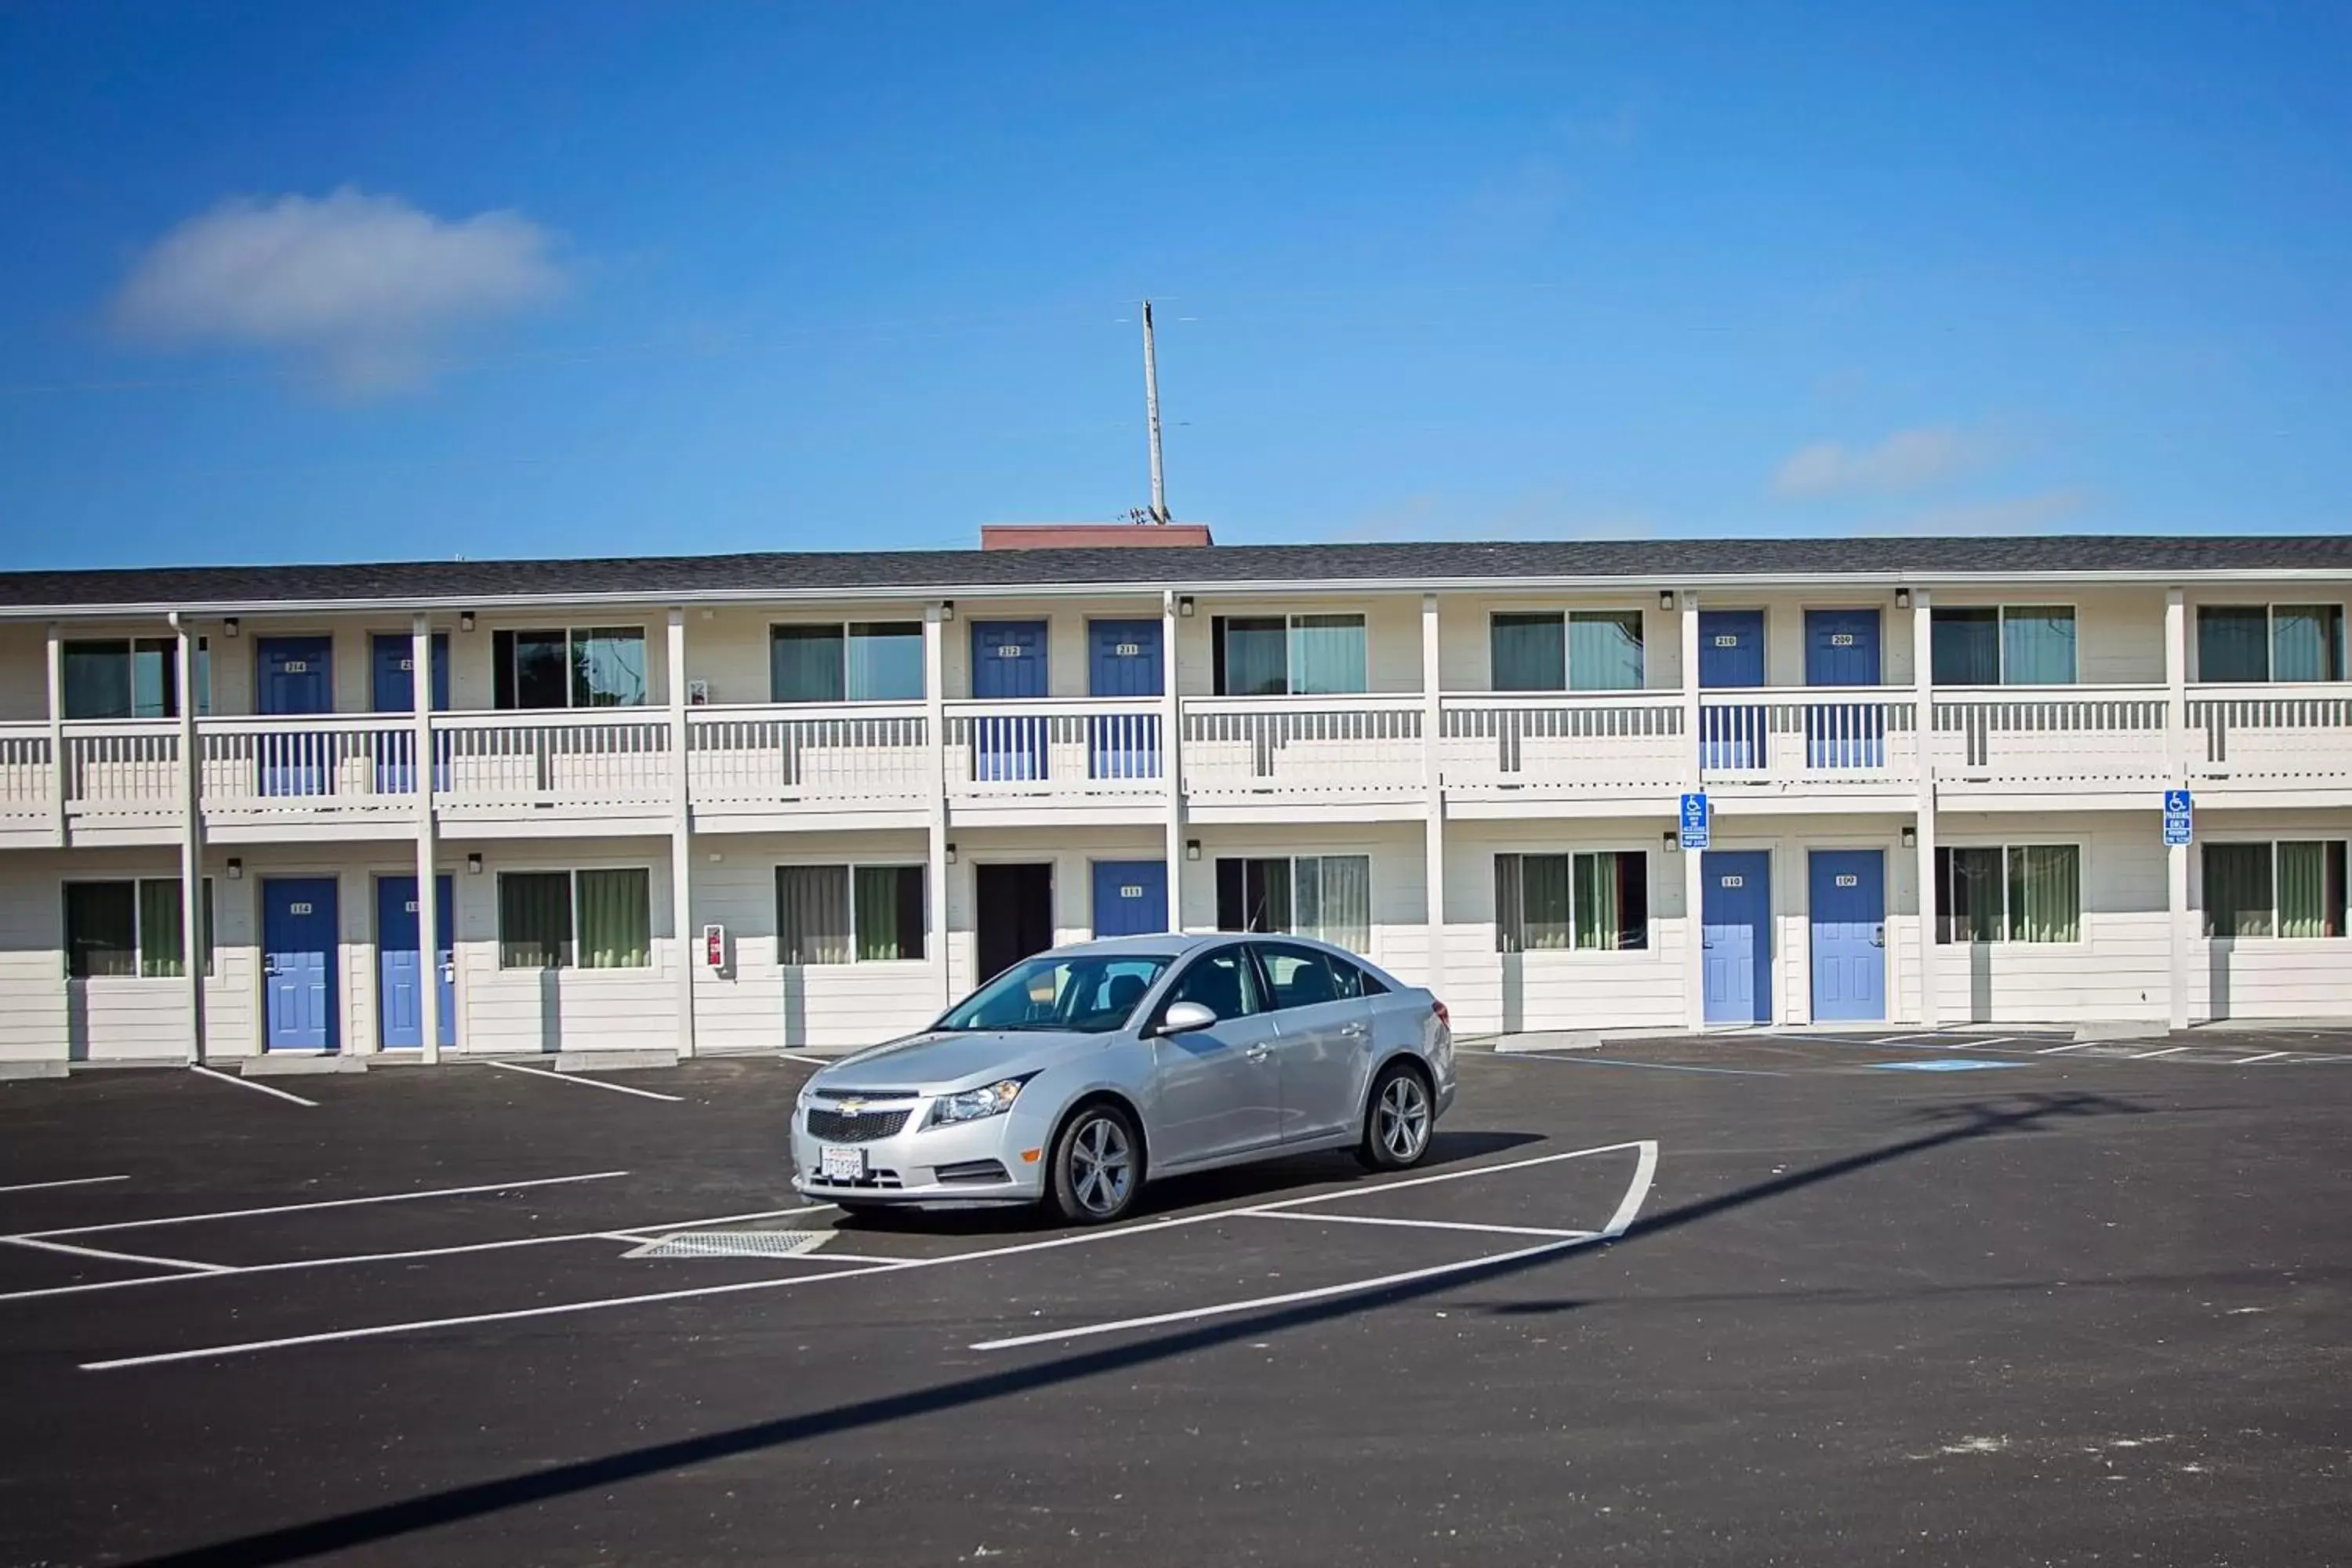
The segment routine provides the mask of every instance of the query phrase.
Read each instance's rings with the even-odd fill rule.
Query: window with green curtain
[[[603,627],[572,633],[573,706],[577,708],[632,707],[646,705],[649,694],[646,642],[643,628]]]
[[[1574,936],[1571,920],[1571,857],[1562,854],[1496,855],[1498,952],[1561,951],[1570,948]]]
[[[2269,660],[2269,618],[2267,607],[2205,605],[2198,608],[2198,678],[2201,682],[2222,683],[2264,682],[2271,679]]]
[[[1283,695],[1291,690],[1287,623],[1282,616],[1247,617],[1217,617],[1218,694],[1234,696]]]
[[[572,889],[569,872],[501,872],[499,881],[500,967],[519,969],[551,969],[570,966],[573,961]]]
[[[923,633],[920,622],[852,622],[847,628],[847,697],[852,701],[919,700],[924,696]]]
[[[1564,616],[1559,612],[1543,613],[1495,613],[1490,618],[1490,651],[1491,689],[1497,691],[1556,691],[1565,689],[1567,675],[1567,644]]]
[[[2272,679],[2280,681],[2331,681],[2344,679],[2343,607],[2336,605],[2281,605],[2272,608]]]
[[[2008,889],[2009,941],[2022,942],[2069,942],[2080,940],[2081,910],[2079,849],[2074,845],[2011,847],[2008,851],[2009,886]]]
[[[2206,934],[2220,938],[2264,937],[2274,935],[2273,847],[2268,843],[2208,843],[2203,847],[2203,898]]]
[[[844,628],[837,625],[818,626],[778,626],[772,627],[771,654],[772,700],[781,703],[843,701],[846,696]]]
[[[918,866],[862,866],[856,868],[854,902],[857,959],[862,962],[919,960],[925,956],[924,868]]]
[[[1935,606],[1930,609],[1931,677],[1937,686],[1993,686],[2000,682],[2000,610],[1992,606]]]
[[[138,882],[140,975],[150,978],[178,978],[185,974],[182,944],[181,884],[178,879],[151,879]]]
[[[1647,885],[1646,855],[1640,851],[1607,851],[1573,856],[1574,947],[1593,950],[1635,950],[1647,948]]]
[[[138,972],[138,900],[135,884],[130,881],[69,882],[64,886],[66,954],[69,978],[133,977]]]
[[[592,969],[642,968],[651,965],[649,871],[639,868],[582,870],[577,875],[580,967]]]
[[[1370,858],[1355,856],[1300,857],[1292,863],[1292,919],[1283,929],[1360,952],[1370,945]]]
[[[2346,843],[2339,841],[2284,841],[2276,847],[2276,882],[2279,935],[2290,938],[2342,937],[2346,932]]]
[[[793,966],[850,963],[854,952],[850,903],[850,870],[845,865],[783,866],[777,869],[779,924],[778,963]]]
[[[1304,615],[1292,617],[1289,631],[1290,690],[1295,694],[1356,693],[1367,690],[1366,622],[1361,615]]]
[[[1568,617],[1568,671],[1570,689],[1578,690],[1618,690],[1641,689],[1644,683],[1643,615],[1638,611],[1576,611]]]
[[[1937,942],[1947,944],[2000,941],[2004,934],[2002,852],[1999,847],[1939,847],[1936,852]]]
[[[2074,684],[2077,679],[2076,616],[2069,606],[2007,606],[2002,611],[2002,682],[2014,685]]]

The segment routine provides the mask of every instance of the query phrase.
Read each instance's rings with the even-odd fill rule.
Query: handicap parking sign
[[[1704,793],[1683,793],[1680,797],[1680,846],[1685,850],[1704,850],[1709,847],[1709,818],[1707,800]]]
[[[2163,842],[2168,846],[2186,846],[2192,841],[2192,803],[2190,791],[2183,789],[2166,791],[2163,803]]]

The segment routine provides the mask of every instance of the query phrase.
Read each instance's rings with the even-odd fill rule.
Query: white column
[[[930,754],[928,826],[927,921],[929,950],[936,965],[942,1005],[954,1001],[949,951],[949,899],[947,882],[947,793],[944,697],[944,607],[937,602],[924,606],[924,686],[926,707],[925,739]]]
[[[1171,589],[1162,591],[1162,687],[1160,719],[1161,736],[1160,750],[1167,796],[1165,875],[1169,930],[1182,931],[1182,881],[1184,860],[1184,818],[1181,761],[1181,713],[1178,692],[1178,595]]]
[[[50,754],[50,804],[52,826],[59,848],[65,846],[68,765],[63,731],[62,637],[59,624],[53,622],[47,626],[47,672]]]
[[[2166,787],[2187,787],[2187,609],[2183,589],[2168,589],[2165,617],[2165,650],[2167,677]],[[2167,846],[2169,952],[2169,1026],[2183,1029],[2189,1022],[2189,952],[2191,934],[2189,898],[2189,846]]]
[[[678,961],[676,977],[676,1026],[678,1055],[682,1059],[695,1056],[695,974],[702,961],[692,920],[691,888],[692,844],[689,735],[686,647],[686,614],[683,607],[671,607],[667,618],[667,693],[671,727],[671,867],[674,947]]]
[[[435,755],[431,717],[435,671],[429,616],[419,612],[412,616],[411,643],[413,773],[415,816],[415,865],[421,1022],[420,1059],[428,1065],[439,1062],[441,1028],[440,952],[443,943],[438,906],[435,804]]]
[[[1939,1022],[1935,939],[1935,864],[1937,832],[1937,800],[1932,762],[1933,710],[1932,625],[1929,590],[1920,588],[1913,590],[1914,726],[1918,780],[1916,811],[1917,928],[1916,941],[1921,1022],[1931,1028]]]
[[[1701,770],[1699,679],[1700,647],[1698,597],[1696,592],[1685,590],[1680,595],[1681,689],[1685,742],[1684,777],[1690,791],[1705,788]],[[1695,1030],[1705,1026],[1705,955],[1702,921],[1704,856],[1698,851],[1682,850],[1685,914],[1683,984],[1686,1026]],[[1709,802],[1709,835],[1714,831],[1713,803]]]
[[[202,880],[205,854],[194,696],[194,636],[177,611],[169,618],[176,636],[179,781],[182,816],[181,862],[184,972],[189,985],[189,1062],[203,1063],[207,1054],[202,917]]]
[[[1426,984],[1442,1000],[1446,982],[1446,958],[1444,809],[1440,741],[1443,713],[1439,599],[1435,594],[1424,594],[1422,598],[1423,749],[1424,763],[1427,956]]]

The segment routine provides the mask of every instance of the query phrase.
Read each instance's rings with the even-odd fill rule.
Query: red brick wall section
[[[1208,526],[1196,524],[1066,523],[986,524],[982,528],[982,548],[985,551],[1055,548],[1170,548],[1207,547],[1213,543]]]

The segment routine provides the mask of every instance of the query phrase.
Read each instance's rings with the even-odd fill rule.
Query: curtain
[[[180,882],[177,879],[151,879],[138,882],[139,972],[143,978],[178,978],[185,975]]]
[[[651,964],[649,874],[644,868],[625,869],[583,870],[577,873],[579,903],[580,965],[587,969],[641,968]]]
[[[1570,687],[1579,690],[1639,689],[1644,684],[1643,616],[1639,611],[1580,612],[1570,615],[1568,626],[1568,671]]]
[[[2198,612],[2199,680],[2206,682],[2261,682],[2270,679],[2268,655],[2268,612],[2262,606],[2201,606]]]
[[[2346,844],[2342,841],[2280,842],[2276,853],[2277,898],[2280,936],[2294,938],[2339,937],[2346,934]]]
[[[1559,614],[1496,614],[1490,618],[1490,689],[1496,691],[1555,691],[1564,689],[1568,666],[1567,644],[1563,618]]]
[[[923,639],[920,622],[853,623],[848,627],[846,686],[848,700],[855,701],[919,700],[924,696]]]
[[[842,627],[835,626],[779,626],[772,628],[771,657],[772,700],[782,703],[840,701],[846,696]]]
[[[1359,615],[1316,615],[1293,616],[1289,629],[1290,690],[1297,694],[1363,692],[1367,688],[1365,618]]]
[[[645,635],[640,628],[593,628],[574,635],[572,651],[574,677],[572,706],[583,708],[643,706],[648,698]]]
[[[1524,951],[1524,894],[1522,857],[1515,854],[1498,854],[1494,857],[1495,879],[1496,952],[1506,953]]]
[[[1303,858],[1295,863],[1293,885],[1296,923],[1284,928],[1360,953],[1370,947],[1370,858],[1360,856]]]
[[[2009,940],[2028,942],[2071,942],[2080,939],[2079,852],[2074,845],[2015,847],[2009,850]]]
[[[134,884],[128,882],[88,882],[65,885],[65,905],[68,974],[76,978],[131,976],[137,973],[136,926],[137,908]]]
[[[2207,843],[2203,852],[2205,923],[2208,935],[2217,937],[2266,937],[2274,934],[2273,918],[2274,905],[2272,845]]]
[[[501,968],[546,969],[569,966],[572,961],[572,878],[565,872],[501,873],[499,883],[500,963]]]
[[[2002,680],[2009,685],[2074,684],[2077,679],[2076,626],[2074,611],[2070,607],[2011,607],[2002,612]]]
[[[1937,686],[1992,686],[2000,682],[2000,611],[1990,607],[1935,607],[1930,610],[1932,680]]]
[[[1566,855],[1528,855],[1521,858],[1523,914],[1522,926],[1522,951],[1564,950],[1572,945],[1571,858]]]
[[[2343,678],[2342,642],[2343,629],[2341,606],[2325,605],[2276,605],[2272,611],[2272,679],[2281,681],[2332,681]]]
[[[1573,857],[1574,946],[1580,949],[1615,949],[1621,915],[1613,855],[1580,854]]]
[[[1222,639],[1223,679],[1218,694],[1234,696],[1281,695],[1291,690],[1286,638],[1286,623],[1280,617],[1223,617]]]
[[[2001,850],[1990,847],[1939,848],[1937,854],[1937,941],[1945,944],[1998,941],[2003,936]]]
[[[68,642],[62,647],[63,717],[69,720],[129,718],[132,712],[130,643],[123,641],[109,642]]]
[[[852,961],[849,872],[845,866],[790,866],[778,868],[779,932],[779,963],[788,965],[843,963]]]
[[[924,868],[908,866],[856,867],[854,873],[854,901],[856,958],[862,962],[922,959],[925,946],[923,884]]]

